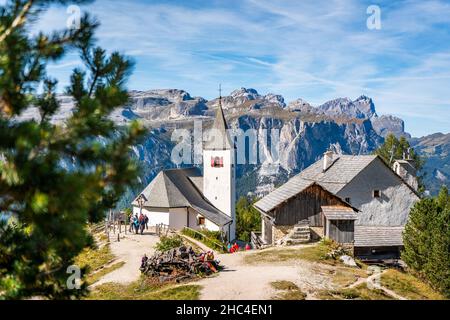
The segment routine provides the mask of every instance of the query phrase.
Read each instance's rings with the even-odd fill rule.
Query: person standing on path
[[[134,228],[134,216],[131,214],[129,218],[129,232],[131,233]]]
[[[134,218],[134,223],[133,221],[135,232],[137,235],[139,232],[139,225],[140,227],[139,219],[137,215],[137,213]]]
[[[146,224],[145,220],[146,222],[145,216],[141,213],[139,217],[139,226],[140,234],[143,235],[143,232]]]

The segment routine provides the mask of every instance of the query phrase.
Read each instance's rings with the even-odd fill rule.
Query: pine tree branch
[[[19,14],[13,21],[10,27],[8,27],[5,31],[0,34],[0,42],[3,42],[14,30],[16,28],[21,25],[25,23],[26,19],[26,16],[30,10],[34,2],[34,0],[29,0],[24,6]]]

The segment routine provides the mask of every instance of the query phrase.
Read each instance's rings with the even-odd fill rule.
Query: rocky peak
[[[199,97],[192,98],[189,93],[183,90],[173,89],[156,89],[158,90],[138,91],[130,91],[131,104],[130,108],[136,115],[149,120],[162,120],[177,119],[185,116],[196,115],[202,115],[203,111],[207,109],[206,104],[207,101],[203,98]]]
[[[317,112],[316,108],[315,108],[306,101],[300,98],[299,99],[289,102],[288,108],[289,110],[294,111],[305,113],[317,113]]]
[[[251,88],[246,89],[248,88],[240,87],[242,88],[233,91],[230,95],[232,98],[237,99],[253,100],[254,100],[261,97],[260,96],[256,90]]]
[[[260,103],[263,98],[255,89],[242,87],[238,89],[231,92],[229,96],[222,97],[222,106],[224,110],[231,113],[238,112],[240,108],[258,109],[260,107]],[[208,102],[208,106],[213,109],[217,108],[218,103],[218,99],[215,99]]]
[[[167,103],[176,103],[178,102],[192,100],[192,98],[189,93],[183,90],[173,89],[154,89],[156,90],[140,91],[135,90],[130,92],[131,99],[146,99],[150,101],[152,100],[156,102],[157,101],[167,101]]]
[[[383,115],[379,117],[375,114],[371,119],[372,126],[377,134],[384,137],[391,133],[398,137],[403,136],[410,137],[410,135],[404,131],[404,121],[397,117],[390,115]]]
[[[284,97],[280,95],[270,93],[264,96],[264,100],[269,103],[278,105],[279,106],[282,108],[285,108],[286,106],[284,99]]]
[[[338,98],[327,102],[318,107],[318,111],[319,110],[327,115],[332,116],[350,118],[365,119],[369,119],[376,115],[374,103],[373,103],[372,99],[365,96],[362,96],[354,101],[348,98]]]
[[[354,101],[355,106],[361,111],[369,118],[376,115],[376,113],[375,106],[372,99],[364,95],[362,95]]]

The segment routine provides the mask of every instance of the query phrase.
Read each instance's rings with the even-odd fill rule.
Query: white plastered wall
[[[142,213],[146,215],[149,219],[149,226],[155,226],[162,223],[162,224],[169,225],[169,210],[165,208],[142,208]],[[137,214],[139,216],[140,212],[140,208],[138,207],[133,207],[133,215]]]
[[[203,150],[204,170],[204,175],[203,192],[206,198],[217,208],[229,216],[234,220],[230,227],[230,232],[229,239],[235,239],[235,225],[236,221],[235,216],[235,205],[236,201],[235,188],[235,177],[234,154],[234,150]],[[223,158],[223,167],[211,167],[211,157],[219,157]],[[228,226],[225,231],[228,232]]]

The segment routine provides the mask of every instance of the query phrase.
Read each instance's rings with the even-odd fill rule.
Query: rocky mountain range
[[[301,98],[287,103],[281,95],[273,94],[260,95],[255,89],[241,88],[222,98],[222,105],[230,127],[234,130],[254,129],[260,139],[264,136],[264,129],[279,129],[279,155],[277,163],[271,163],[270,142],[266,145],[251,141],[246,150],[259,150],[259,162],[255,164],[241,164],[237,166],[238,188],[238,195],[252,194],[258,196],[268,192],[320,158],[329,147],[339,153],[350,154],[367,154],[372,152],[381,144],[388,133],[393,133],[397,136],[406,136],[417,150],[428,159],[424,169],[427,188],[434,194],[443,183],[449,185],[450,175],[450,134],[437,134],[420,138],[413,138],[404,131],[404,123],[402,119],[391,115],[378,115],[373,100],[365,95],[353,100],[346,98],[338,98],[315,107]],[[125,124],[135,118],[143,122],[148,129],[148,134],[142,143],[133,147],[133,153],[139,160],[143,168],[140,188],[147,184],[162,169],[176,166],[171,160],[171,153],[177,142],[171,139],[174,129],[181,128],[191,130],[195,120],[201,120],[205,129],[211,125],[219,100],[215,99],[209,101],[201,97],[193,97],[186,91],[174,89],[165,90],[131,91],[129,104],[115,110],[110,117],[119,124]],[[54,116],[53,121],[60,121],[65,118],[73,106],[70,98],[61,95],[62,107],[59,113]],[[38,113],[31,108],[21,116],[21,119],[38,118]],[[130,190],[128,195],[123,199],[121,206],[126,206],[137,190]]]
[[[424,183],[431,194],[437,194],[441,186],[445,185],[450,188],[450,133],[446,134],[440,133],[436,133],[420,138],[412,138],[410,142],[414,149],[426,159],[423,170],[424,176]]]

